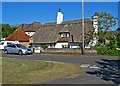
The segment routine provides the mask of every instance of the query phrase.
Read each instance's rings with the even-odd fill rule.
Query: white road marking
[[[83,68],[87,68],[91,66],[88,64],[82,64],[81,67]]]
[[[96,69],[100,68],[98,66],[94,65],[85,64],[81,64],[81,67],[84,68]]]

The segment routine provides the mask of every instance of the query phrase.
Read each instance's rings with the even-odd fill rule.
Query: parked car
[[[4,47],[4,52],[5,54],[12,53],[16,53],[20,55],[25,54],[33,54],[33,49],[31,48],[27,48],[24,46],[20,44],[8,44],[8,45]]]
[[[17,41],[1,41],[0,44],[0,50],[4,50],[4,47],[8,45],[9,44],[19,44],[19,42]]]

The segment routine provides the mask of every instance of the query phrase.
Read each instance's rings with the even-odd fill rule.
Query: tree
[[[9,36],[12,32],[18,28],[17,26],[11,26],[8,24],[2,24],[2,37],[5,38]]]
[[[108,30],[111,30],[111,26],[112,27],[116,25],[116,22],[117,18],[106,12],[100,12],[102,13],[96,12],[95,12],[93,16],[98,16],[98,35],[97,36],[100,42],[101,43],[105,44],[105,41],[103,41],[107,38],[107,34],[106,36]]]
[[[10,25],[8,24],[2,24],[2,37],[4,38],[8,36],[9,34]]]
[[[117,30],[118,34],[117,35],[117,42],[119,49],[120,47],[120,26]]]
[[[116,30],[120,31],[120,27]]]

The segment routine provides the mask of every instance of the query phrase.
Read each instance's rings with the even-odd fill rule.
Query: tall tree
[[[119,49],[120,47],[120,26],[117,30],[118,34],[117,35],[117,42]]]
[[[13,31],[17,29],[17,26],[12,26],[8,24],[2,24],[2,37],[5,38],[9,36]]]
[[[8,36],[10,31],[10,25],[8,24],[2,24],[2,37],[4,38]]]
[[[116,25],[117,18],[106,12],[95,12],[93,16],[98,16],[98,35],[97,35],[99,40],[100,40],[101,43],[104,43],[105,38],[106,40],[107,35],[106,34],[109,29],[110,31],[112,27]]]

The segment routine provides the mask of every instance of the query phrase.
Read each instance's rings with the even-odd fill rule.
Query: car
[[[11,53],[15,53],[20,55],[27,54],[33,54],[33,49],[32,48],[28,48],[20,44],[8,44],[8,45],[4,47],[4,53],[6,54]]]

